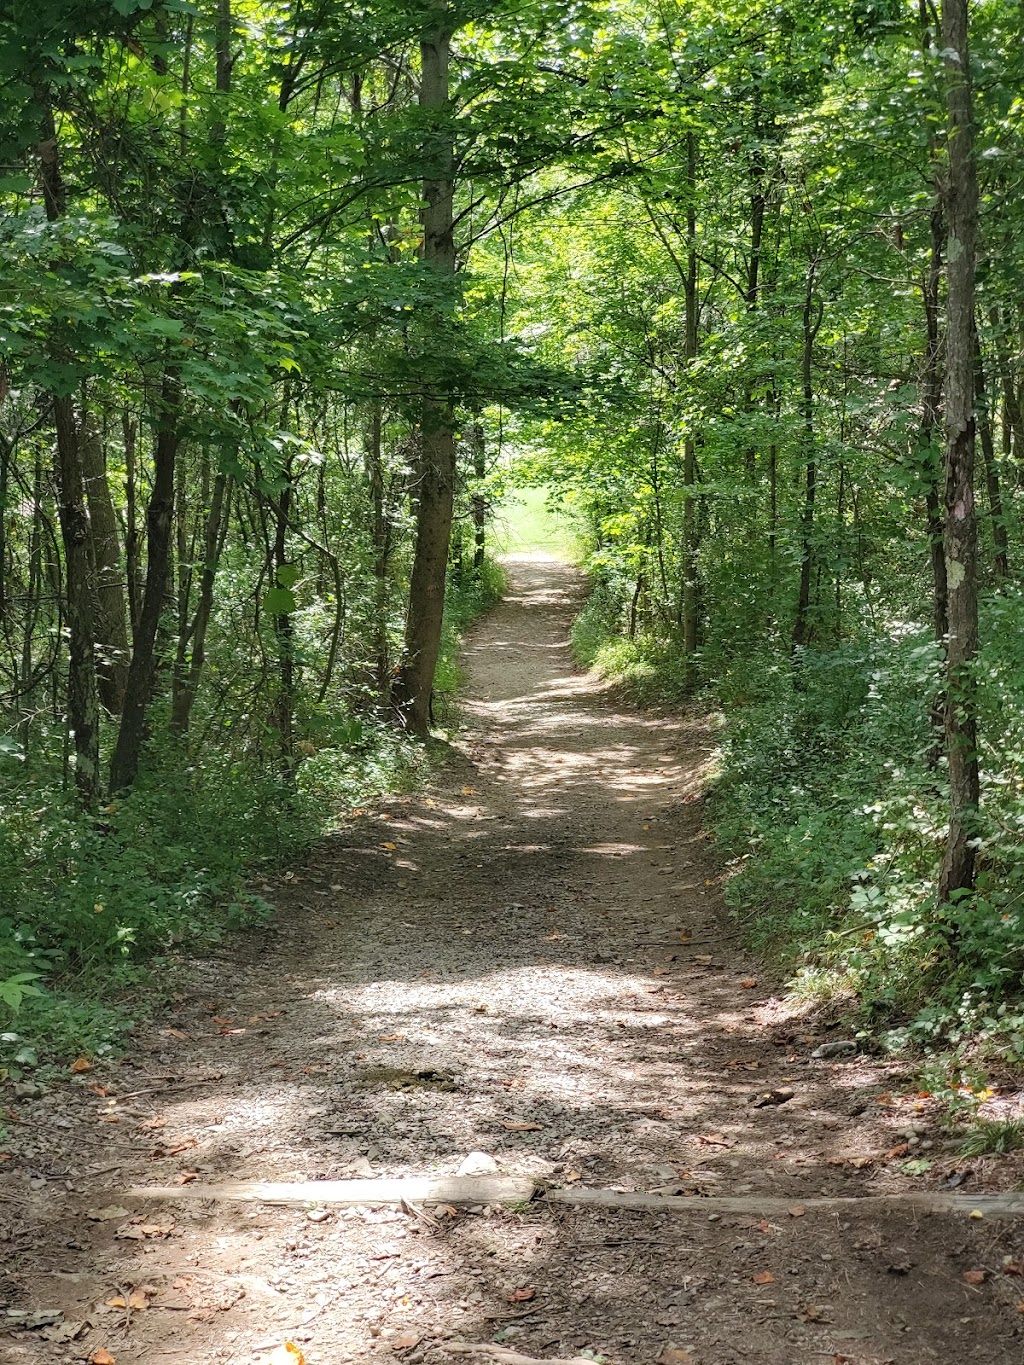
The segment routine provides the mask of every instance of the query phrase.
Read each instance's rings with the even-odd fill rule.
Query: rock
[[[498,1173],[498,1164],[494,1158],[488,1154],[477,1151],[469,1153],[462,1161],[457,1171],[457,1175],[467,1177],[492,1175]]]
[[[45,1093],[44,1089],[40,1084],[30,1081],[16,1083],[13,1088],[15,1097],[19,1099],[33,1099],[42,1097]]]
[[[857,1051],[857,1043],[852,1040],[836,1040],[821,1044],[810,1054],[813,1059],[832,1059],[840,1057],[854,1055]]]

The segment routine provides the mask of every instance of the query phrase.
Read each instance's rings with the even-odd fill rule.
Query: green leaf
[[[264,596],[263,601],[264,610],[271,615],[278,616],[290,613],[296,609],[297,603],[294,595],[288,587],[273,587],[268,590]]]
[[[284,564],[278,567],[276,574],[276,578],[277,582],[281,587],[289,589],[294,586],[300,575],[300,571],[299,566],[292,564]]]

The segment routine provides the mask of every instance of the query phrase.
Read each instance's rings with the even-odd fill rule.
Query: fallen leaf
[[[580,1181],[582,1177],[582,1173],[578,1170],[574,1169],[565,1170],[563,1177],[566,1183],[571,1183]]]
[[[96,1083],[91,1083],[86,1087],[90,1092],[102,1097],[108,1097],[110,1093],[109,1087]]]
[[[543,1131],[544,1125],[532,1122],[520,1121],[502,1121],[501,1126],[507,1130],[516,1132],[525,1131]]]
[[[399,1033],[380,1036],[379,1041],[383,1043],[393,1043],[405,1041],[406,1035]]]
[[[306,1365],[306,1359],[301,1349],[292,1342],[288,1341],[276,1348],[267,1359],[267,1365]]]
[[[751,977],[740,979],[739,985],[745,989],[751,989],[757,986],[758,983],[757,978]]]
[[[695,1359],[689,1351],[679,1348],[666,1348],[657,1359],[657,1365],[695,1365]]]
[[[83,1056],[79,1056],[71,1065],[70,1069],[72,1073],[80,1074],[92,1070],[93,1064],[90,1060]]]
[[[788,1207],[787,1211],[790,1216],[796,1218],[805,1216],[807,1209],[802,1205],[797,1204]]]
[[[128,1309],[139,1311],[146,1309],[149,1305],[149,1299],[143,1290],[132,1290],[127,1297],[118,1294],[104,1301],[108,1306],[114,1308]]]
[[[129,1217],[130,1213],[128,1209],[115,1205],[86,1209],[85,1216],[92,1221],[107,1221]]]
[[[386,841],[379,846],[382,848],[389,851],[393,851],[398,847],[394,842]]]
[[[736,1143],[723,1134],[699,1135],[698,1141],[703,1144],[711,1146],[718,1146],[730,1148]]]
[[[198,1178],[198,1171],[181,1171],[175,1178],[175,1184],[184,1185],[190,1183]]]
[[[775,1282],[776,1278],[770,1271],[765,1270],[755,1273],[752,1277],[752,1281],[758,1285],[766,1285]]]
[[[799,1310],[801,1319],[806,1322],[811,1323],[826,1323],[829,1321],[827,1310],[823,1305],[813,1304],[807,1304]]]
[[[761,1219],[753,1225],[753,1229],[763,1234],[769,1233],[772,1229],[772,1225],[765,1219]]]
[[[117,1359],[109,1352],[103,1348],[99,1348],[90,1354],[88,1358],[89,1365],[117,1365]]]
[[[170,1138],[166,1143],[162,1143],[153,1149],[151,1155],[153,1159],[160,1159],[176,1155],[197,1145],[195,1138],[183,1138]]]
[[[980,1285],[984,1283],[987,1277],[987,1271],[980,1269],[973,1269],[963,1272],[963,1280],[968,1284],[974,1286]]]
[[[247,1029],[243,1027],[235,1027],[233,1028],[225,1028],[220,1030],[220,1035],[225,1037],[230,1036],[239,1036],[247,1034]]]
[[[84,1332],[89,1325],[87,1321],[70,1321],[49,1325],[41,1330],[40,1335],[43,1339],[60,1344],[74,1340]]]
[[[160,1030],[161,1036],[170,1037],[183,1041],[188,1041],[188,1035],[182,1030],[174,1028],[166,1028]]]
[[[141,1121],[138,1126],[140,1130],[159,1130],[166,1126],[166,1117],[157,1115],[145,1120]]]
[[[885,1160],[894,1160],[906,1156],[909,1151],[909,1144],[903,1141],[887,1151],[885,1154]]]
[[[413,1331],[406,1331],[391,1340],[391,1348],[396,1351],[403,1351],[412,1349],[419,1343],[420,1339],[419,1334]]]
[[[176,1226],[173,1222],[166,1224],[143,1223],[130,1223],[117,1230],[115,1237],[122,1240],[143,1240],[151,1238],[161,1238],[169,1236]]]
[[[711,965],[714,959],[712,955],[694,955],[691,960],[695,963],[701,965]]]
[[[532,1301],[536,1296],[536,1288],[532,1287],[525,1287],[514,1290],[512,1294],[508,1296],[508,1301],[511,1303]]]

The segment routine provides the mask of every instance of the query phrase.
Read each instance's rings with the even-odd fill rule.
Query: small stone
[[[457,1171],[457,1176],[466,1177],[483,1176],[497,1174],[499,1169],[496,1160],[489,1154],[477,1151],[472,1151],[464,1158]]]
[[[849,1056],[857,1053],[857,1043],[852,1040],[836,1040],[821,1044],[810,1054],[813,1059],[832,1059],[844,1056]]]

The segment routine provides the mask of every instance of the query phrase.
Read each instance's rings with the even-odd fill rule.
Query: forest
[[[749,946],[784,963],[796,994],[840,1005],[879,1044],[1024,1058],[1024,599],[1020,584],[1024,474],[1024,18],[1010,0],[726,0],[18,0],[0,6],[0,1026],[0,1066],[111,1049],[127,1017],[159,998],[162,963],[271,916],[251,878],[308,848],[347,812],[418,781],[458,722],[459,638],[503,590],[495,532],[516,489],[541,490],[571,533],[589,592],[572,630],[574,655],[659,716],[696,708],[713,717],[719,754],[706,805],[731,911]]]

